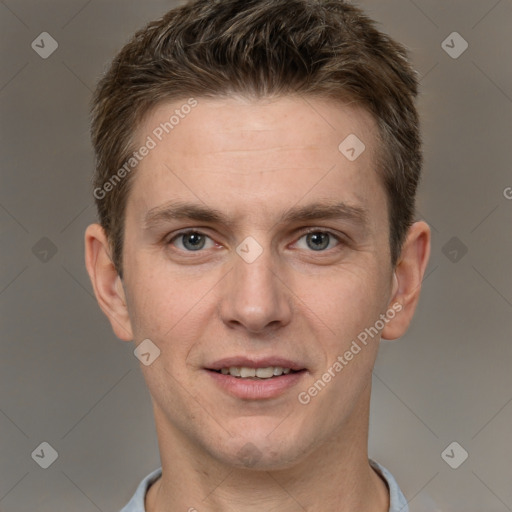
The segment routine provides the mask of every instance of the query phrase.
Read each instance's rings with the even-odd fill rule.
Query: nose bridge
[[[291,311],[288,295],[285,288],[277,276],[276,263],[269,245],[260,245],[253,237],[248,237],[237,247],[236,252],[233,256],[233,268],[228,277],[228,284],[222,298],[221,311],[222,318],[225,323],[241,325],[254,332],[264,330],[270,324],[289,323]]]

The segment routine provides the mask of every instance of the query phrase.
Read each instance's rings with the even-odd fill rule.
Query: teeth
[[[241,375],[241,368],[237,367],[230,367],[229,370],[230,375],[237,377],[240,377]]]
[[[227,368],[223,368],[220,370],[221,374],[226,375],[230,375],[235,377],[248,378],[255,378],[266,379],[271,378],[274,376],[280,376],[284,374],[288,374],[291,372],[291,368],[276,367],[252,368],[246,367],[231,367]]]
[[[256,375],[256,369],[252,368],[245,367],[241,367],[240,370],[240,375],[242,378],[251,377],[255,377]]]
[[[255,373],[257,378],[269,378],[273,376],[273,371],[274,371],[273,367],[268,367],[266,368],[258,368]]]

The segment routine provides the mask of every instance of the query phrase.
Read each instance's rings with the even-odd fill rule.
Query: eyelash
[[[343,237],[331,231],[326,229],[316,228],[310,228],[302,232],[300,236],[297,240],[298,241],[309,234],[318,233],[327,234],[335,239],[338,243],[338,245],[331,249],[319,251],[315,251],[311,250],[310,252],[327,253],[332,251],[336,249],[337,247],[347,245],[347,240]],[[204,236],[213,240],[210,236],[203,232],[197,229],[188,229],[177,233],[165,243],[168,245],[172,245],[174,241],[186,235],[191,234],[196,234]],[[191,254],[204,252],[202,249],[197,251],[184,251],[176,249],[181,252],[185,252]]]

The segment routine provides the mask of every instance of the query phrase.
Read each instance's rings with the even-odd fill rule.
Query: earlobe
[[[385,326],[381,335],[382,339],[392,340],[403,336],[408,329],[418,302],[421,289],[421,285],[430,254],[430,229],[424,221],[417,221],[410,227],[406,240],[402,248],[400,259],[395,268],[393,279],[391,298],[388,308],[399,310],[396,314]],[[400,303],[400,309],[396,305]]]
[[[93,224],[87,227],[85,235],[85,257],[86,267],[99,305],[110,321],[113,330],[117,337],[125,341],[132,341],[133,335],[128,312],[124,287],[110,256],[110,249],[107,237],[102,227],[98,224]]]

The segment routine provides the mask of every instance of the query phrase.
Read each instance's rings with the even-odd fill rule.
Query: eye
[[[340,238],[332,233],[327,231],[315,230],[305,234],[298,240],[297,245],[301,240],[305,239],[306,248],[310,249],[317,252],[323,252],[329,248],[333,248],[332,242],[335,242],[334,247],[340,244],[341,242]],[[298,247],[303,249],[304,247]]]
[[[167,242],[171,245],[173,245],[179,249],[189,252],[196,252],[201,250],[205,248],[210,248],[214,246],[214,243],[212,239],[206,235],[200,232],[196,231],[186,231],[188,232],[183,232],[176,235]],[[210,244],[208,247],[208,240]]]

